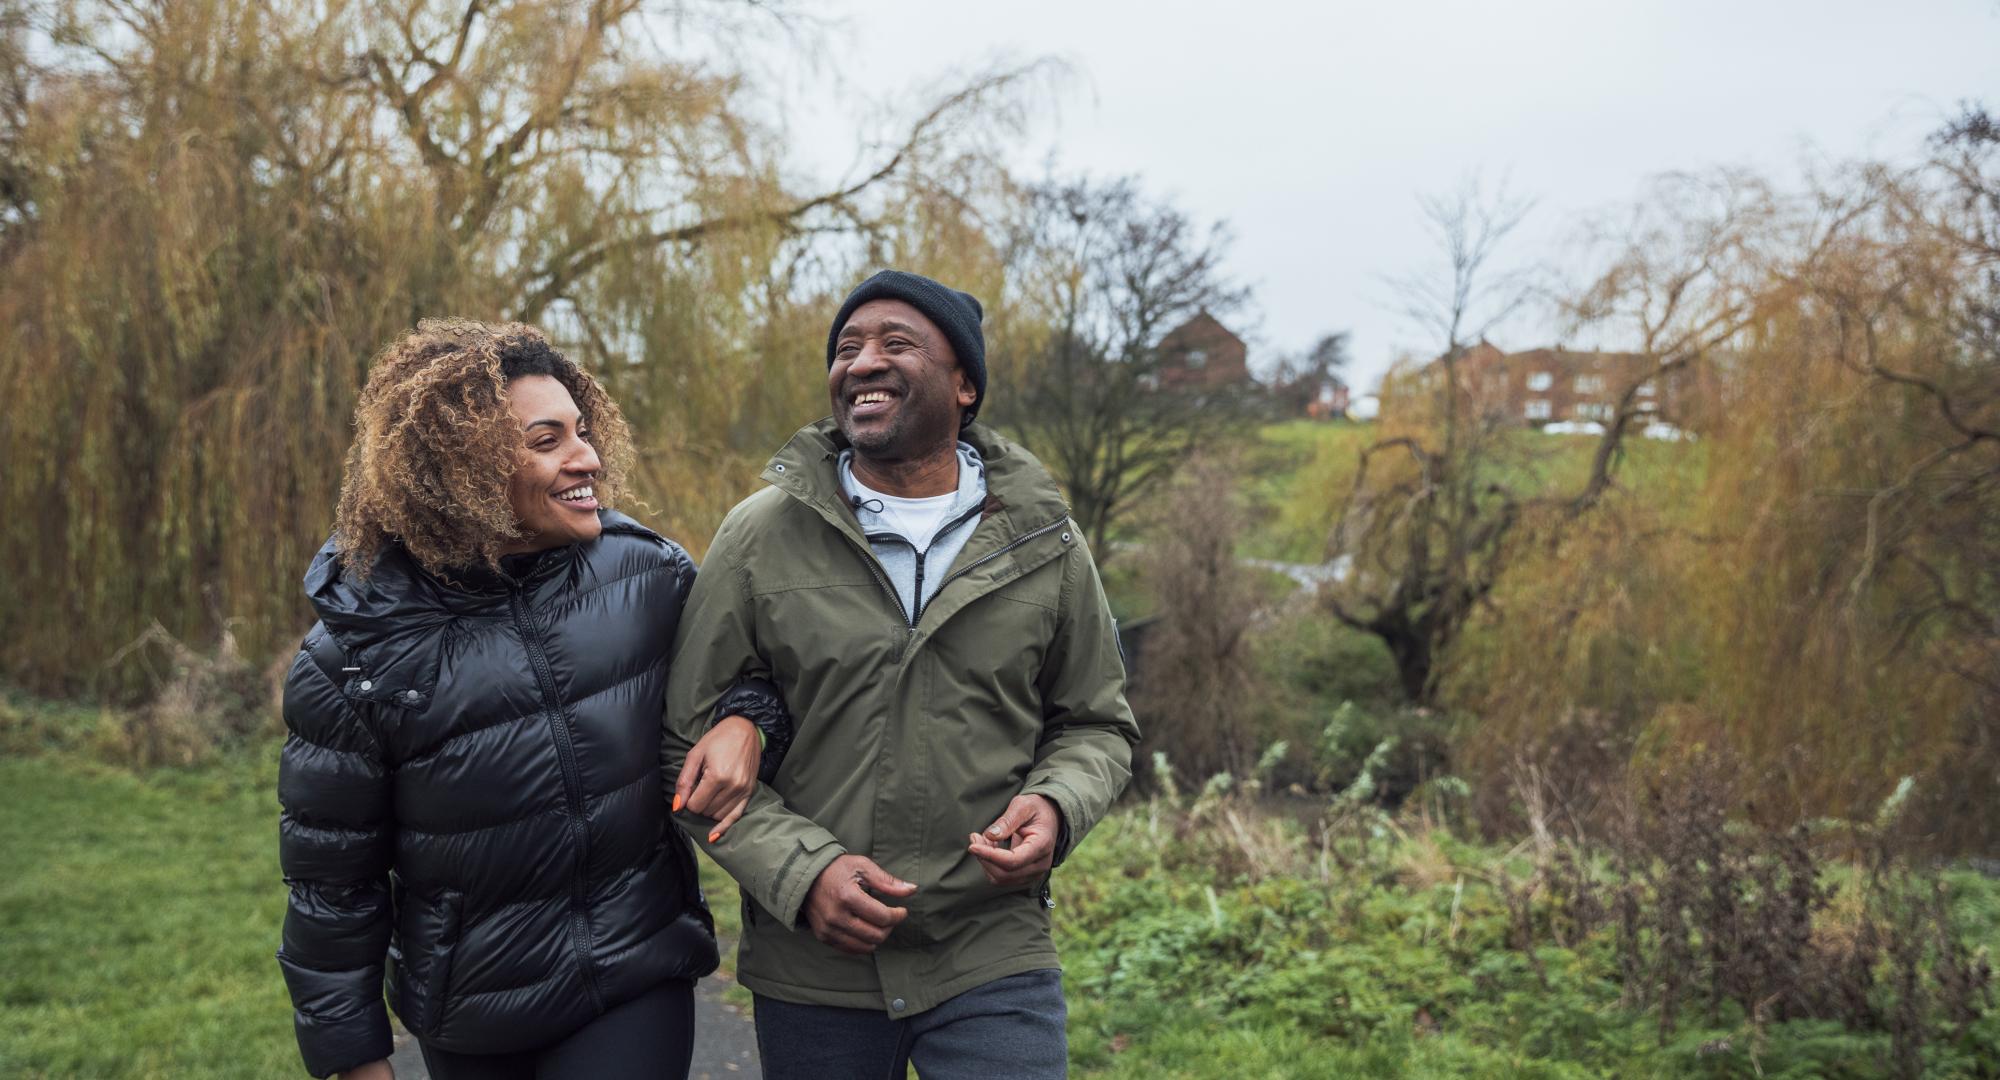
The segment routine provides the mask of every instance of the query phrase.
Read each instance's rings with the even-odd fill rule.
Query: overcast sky
[[[1864,156],[1908,160],[1964,100],[2000,101],[2000,0],[1614,0],[1319,3],[1243,0],[1201,3],[1015,0],[973,6],[924,0],[820,0],[805,9],[829,20],[825,72],[797,74],[783,110],[799,168],[831,179],[853,163],[856,136],[884,103],[913,110],[954,79],[1006,57],[1058,56],[1078,72],[1019,145],[1018,166],[1035,176],[1052,157],[1059,171],[1134,175],[1202,220],[1226,220],[1236,235],[1228,267],[1255,291],[1255,309],[1242,321],[1255,358],[1304,348],[1325,330],[1350,330],[1358,384],[1371,384],[1399,349],[1434,346],[1393,311],[1381,275],[1405,272],[1428,256],[1415,194],[1448,188],[1471,169],[1539,202],[1511,247],[1521,262],[1553,254],[1583,216],[1634,200],[1646,178],[1663,171],[1744,165],[1781,179],[1798,177],[1802,165]],[[1509,349],[1547,344],[1554,328],[1529,315],[1494,336]]]

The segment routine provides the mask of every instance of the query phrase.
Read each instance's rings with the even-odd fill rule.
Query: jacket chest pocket
[[[771,671],[784,681],[787,701],[796,714],[823,688],[841,688],[856,670],[879,670],[898,661],[912,634],[885,585],[865,576],[857,581],[771,592],[754,598],[757,641],[763,644]]]

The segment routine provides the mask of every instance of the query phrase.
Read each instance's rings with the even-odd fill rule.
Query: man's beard
[[[881,461],[912,461],[926,458],[956,443],[956,432],[950,430],[952,417],[933,417],[924,406],[929,403],[905,394],[895,414],[887,425],[859,429],[852,423],[851,414],[843,411],[838,418],[840,429],[852,448],[862,456]]]

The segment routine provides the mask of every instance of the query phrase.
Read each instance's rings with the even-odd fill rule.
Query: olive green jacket
[[[1046,887],[994,887],[967,849],[969,834],[988,828],[1018,793],[1042,793],[1060,807],[1066,836],[1058,861],[1091,829],[1126,785],[1138,730],[1124,697],[1125,672],[1096,567],[1052,480],[1034,456],[976,423],[962,435],[984,458],[989,489],[984,514],[938,591],[911,626],[839,489],[835,460],[845,443],[830,419],[803,429],[772,458],[762,477],[771,485],[737,505],[718,531],[682,616],[670,673],[664,761],[670,785],[719,696],[750,672],[777,683],[799,725],[795,740],[771,784],[757,788],[746,815],[717,843],[708,843],[709,820],[683,812],[681,825],[741,884],[745,898],[737,977],[752,990],[781,1000],[914,1014],[999,977],[1056,966]],[[906,918],[872,956],[852,957],[818,941],[804,924],[801,906],[820,872],[843,853],[862,854],[918,888]]]

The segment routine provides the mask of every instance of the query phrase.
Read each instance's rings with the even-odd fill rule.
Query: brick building
[[[1242,386],[1252,382],[1247,365],[1247,348],[1245,342],[1205,311],[1165,334],[1159,346],[1159,382],[1162,387],[1202,386],[1207,387]]]
[[[1536,426],[1552,422],[1610,421],[1615,414],[1620,395],[1649,371],[1657,361],[1643,354],[1568,350],[1559,346],[1508,353],[1483,340],[1465,351],[1456,364],[1461,388],[1483,415]],[[1706,404],[1715,400],[1706,388],[1705,368],[1692,366],[1639,388],[1636,403],[1652,410],[1659,419],[1684,426],[1697,422]],[[1425,376],[1434,378],[1444,370],[1436,360],[1425,367]]]

